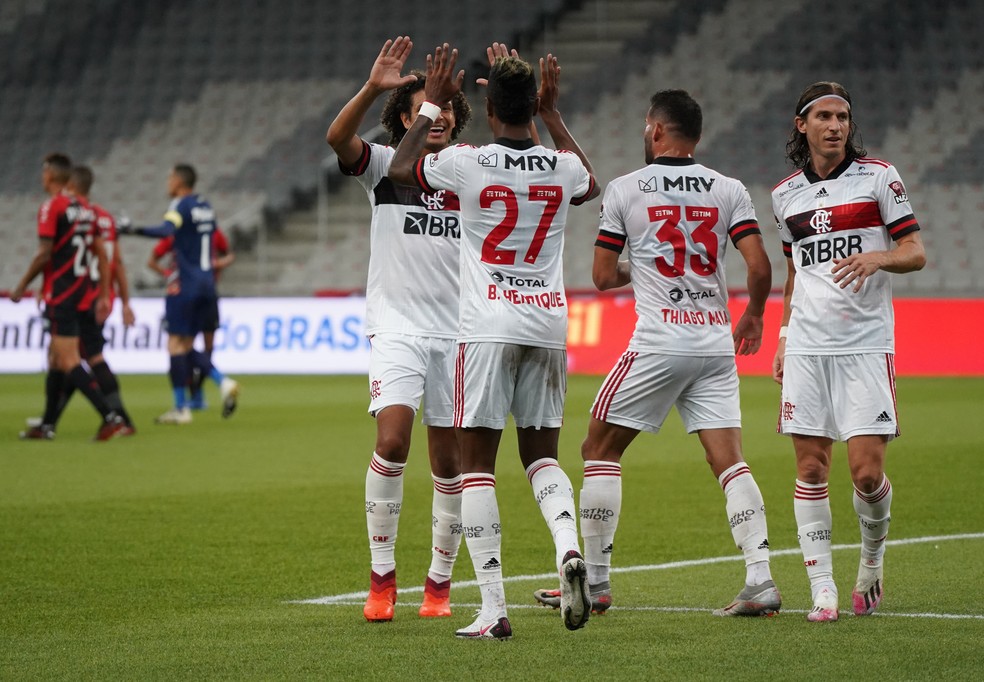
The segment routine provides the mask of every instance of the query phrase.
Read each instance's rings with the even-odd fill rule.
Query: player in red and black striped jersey
[[[79,351],[80,317],[78,308],[87,290],[90,277],[88,254],[89,244],[97,255],[103,284],[95,303],[97,317],[103,321],[109,312],[107,266],[101,235],[96,232],[95,215],[88,203],[69,192],[67,187],[71,170],[71,160],[63,154],[52,154],[45,158],[42,173],[42,185],[50,197],[40,208],[38,220],[39,247],[26,272],[11,294],[11,301],[19,302],[27,288],[37,275],[43,273],[43,289],[46,317],[50,331],[49,370],[46,380],[46,406],[42,424],[20,434],[24,439],[52,439],[55,433],[54,428],[65,383],[83,392],[104,419],[95,440],[107,440],[121,433],[126,423],[110,406],[92,375],[82,366]]]

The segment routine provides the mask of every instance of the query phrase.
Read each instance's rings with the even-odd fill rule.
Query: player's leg
[[[422,617],[442,617],[451,615],[449,596],[452,572],[461,542],[461,467],[459,446],[453,423],[455,342],[451,339],[430,339],[420,341],[427,354],[427,361],[421,422],[427,427],[429,460],[433,486],[432,509],[432,546],[431,561],[424,587],[423,601],[418,613]]]
[[[781,598],[773,580],[770,568],[768,534],[764,502],[759,488],[748,466],[743,459],[741,449],[741,430],[737,428],[701,429],[698,434],[705,451],[707,460],[725,495],[727,516],[735,544],[743,552],[746,568],[745,585],[736,598],[727,606],[713,613],[722,616],[758,616],[775,614],[781,606]]]
[[[449,598],[452,572],[461,542],[461,505],[462,483],[457,436],[452,427],[427,426],[429,454],[433,486],[432,511],[432,557],[425,584],[423,602],[418,612],[421,617],[442,617],[452,615]]]
[[[110,368],[103,355],[105,340],[103,329],[104,325],[97,323],[94,310],[90,310],[82,314],[80,321],[80,347],[82,355],[86,360],[99,386],[111,408],[124,419],[126,428],[122,430],[120,435],[131,435],[135,432],[132,421],[123,404],[118,379]]]
[[[828,484],[832,453],[832,440],[826,437],[794,435],[792,437],[796,454],[797,474],[794,497],[794,512],[798,529],[798,536],[808,577],[811,585],[811,593],[814,605],[807,619],[816,622],[838,620],[838,592],[833,578],[832,545],[832,518],[828,493]]]
[[[855,491],[853,497],[854,508],[858,516],[861,536],[861,550],[857,580],[852,593],[852,604],[855,615],[870,615],[880,606],[884,592],[884,552],[891,519],[892,486],[884,471],[887,443],[898,435],[897,411],[895,401],[894,358],[891,354],[862,354],[837,357],[833,365],[836,404],[846,406],[837,414],[842,433],[841,438],[847,441],[848,459]]]
[[[55,438],[57,423],[64,408],[68,401],[65,389],[69,386],[65,373],[54,363],[54,356],[50,343],[46,351],[48,367],[45,379],[45,406],[40,418],[32,417],[27,420],[27,429],[19,433],[19,438],[23,440],[51,440]],[[45,331],[50,335],[52,324],[50,317],[51,310],[47,309],[43,318]]]
[[[856,615],[870,615],[876,610],[882,600],[884,587],[883,582],[885,544],[891,520],[892,485],[883,471],[888,437],[880,435],[860,435],[850,438],[847,443],[848,455],[854,488],[853,505],[858,516],[861,535],[861,555],[857,580],[852,595],[853,610]]]
[[[472,624],[455,632],[457,637],[508,639],[512,633],[508,619],[502,574],[501,531],[495,487],[495,466],[497,450],[515,386],[513,374],[502,371],[507,353],[514,352],[513,347],[497,343],[459,343],[456,348],[454,406],[454,422],[458,430],[462,476],[461,519],[462,528],[482,598],[482,606],[477,618]]]
[[[392,621],[397,595],[395,548],[403,500],[404,472],[409,452],[411,432],[415,413],[414,409],[405,405],[390,405],[375,413],[377,436],[373,454],[367,471],[365,487],[365,507],[371,559],[370,592],[364,607],[364,617],[371,622]]]
[[[562,423],[566,388],[566,354],[563,350],[531,347],[515,347],[514,361],[506,366],[516,366],[516,383],[511,409],[517,428],[519,454],[536,500],[554,542],[556,564],[559,572],[560,608],[565,627],[571,630],[582,628],[589,618],[591,609],[587,581],[587,571],[578,540],[576,516],[577,512],[571,480],[558,463],[559,430]]]
[[[832,395],[828,358],[817,356],[799,356],[786,354],[780,408],[779,432],[791,436],[796,457],[797,475],[794,494],[794,512],[798,529],[798,536],[811,589],[814,607],[806,618],[814,623],[838,619],[837,589],[833,579],[831,543],[832,521],[828,492],[828,484],[833,442],[839,435],[835,418],[834,399]]]
[[[216,368],[211,360],[211,349],[201,355],[200,361],[203,367],[203,371],[219,385],[221,398],[223,403],[222,414],[223,419],[231,417],[238,405],[241,388],[238,382],[225,375]],[[199,298],[196,303],[195,314],[196,333],[205,331],[214,332],[218,323],[218,298],[216,293],[212,290]]]
[[[184,326],[171,324],[170,317],[168,327],[169,331],[167,344],[170,362],[169,367],[169,378],[172,390],[173,400],[173,408],[157,418],[154,422],[160,424],[183,425],[191,423],[192,417],[187,402],[187,386],[190,373],[189,357],[193,336],[174,332],[174,326]]]
[[[365,509],[371,562],[370,593],[363,610],[366,619],[373,622],[392,621],[397,594],[395,548],[403,500],[404,470],[409,453],[414,418],[423,393],[426,370],[426,356],[417,337],[389,334],[372,336],[369,369],[370,404],[367,411],[376,419],[376,440],[366,476],[365,495]]]
[[[456,637],[508,639],[512,633],[507,613],[502,571],[501,528],[495,486],[495,459],[502,433],[501,429],[475,427],[458,429],[462,458],[462,481],[461,518],[462,528],[482,598],[482,605],[475,622],[456,631]]]
[[[739,381],[733,356],[678,360],[681,365],[692,370],[687,383],[677,398],[676,404],[687,433],[697,433],[705,452],[706,460],[725,495],[727,517],[735,544],[743,552],[746,568],[745,580],[739,594],[730,604],[714,612],[720,616],[750,616],[769,615],[779,611],[781,599],[770,572],[768,535],[764,502],[760,490],[742,453]]]

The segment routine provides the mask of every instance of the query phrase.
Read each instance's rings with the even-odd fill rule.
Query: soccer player
[[[55,438],[55,428],[65,384],[81,391],[101,415],[102,422],[94,440],[103,441],[118,436],[125,427],[124,419],[112,409],[93,376],[82,366],[79,350],[80,316],[79,305],[88,288],[90,273],[87,255],[90,246],[97,256],[101,275],[100,291],[96,299],[96,319],[101,323],[109,313],[108,268],[101,236],[97,232],[95,214],[85,200],[71,195],[66,186],[70,178],[71,161],[65,154],[56,153],[46,156],[42,170],[42,185],[50,198],[40,206],[38,221],[39,247],[26,272],[9,296],[13,302],[20,302],[28,285],[43,271],[43,290],[46,323],[50,334],[49,351],[49,369],[46,379],[46,404],[41,423],[20,434],[23,439],[49,440]]]
[[[590,613],[584,562],[579,550],[572,485],[556,460],[566,385],[566,351],[567,306],[563,284],[562,253],[568,204],[580,204],[598,195],[594,176],[556,109],[558,66],[551,54],[541,61],[542,86],[538,94],[533,67],[515,56],[497,58],[488,75],[486,111],[495,142],[478,148],[462,145],[418,158],[434,123],[442,115],[439,105],[459,92],[464,73],[452,78],[457,52],[445,44],[429,56],[425,101],[390,165],[389,177],[400,184],[415,183],[426,191],[451,190],[458,195],[462,211],[461,304],[455,374],[455,419],[462,450],[462,524],[482,596],[482,608],[473,624],[456,632],[457,637],[506,639],[511,636],[502,577],[501,537],[494,474],[498,445],[509,414],[513,415],[517,429],[520,456],[541,511],[554,539],[561,589],[561,613],[567,629],[582,628]],[[538,110],[557,147],[573,151],[553,151],[532,143],[529,124]]]
[[[432,507],[432,556],[419,615],[423,617],[451,616],[449,597],[452,571],[461,541],[460,517],[461,487],[459,452],[452,421],[454,341],[458,323],[460,222],[457,195],[449,191],[421,191],[395,185],[386,175],[395,151],[393,147],[367,143],[357,133],[371,105],[385,92],[389,92],[380,120],[390,135],[390,145],[397,145],[416,118],[424,99],[424,73],[400,75],[413,46],[409,38],[402,36],[386,41],[372,67],[367,82],[342,109],[327,130],[327,141],[336,152],[341,170],[361,182],[372,204],[366,321],[371,350],[369,373],[370,413],[376,420],[376,442],[366,476],[365,505],[371,560],[370,589],[363,616],[371,622],[391,621],[397,596],[395,546],[403,496],[403,473],[407,462],[415,413],[423,400],[422,421],[427,429],[429,460],[434,489]],[[444,99],[438,115],[429,120],[424,146],[419,153],[444,151],[470,120],[471,110],[462,93]]]
[[[97,319],[94,304],[101,290],[101,270],[99,257],[95,249],[95,240],[90,237],[86,239],[87,245],[86,261],[89,268],[90,282],[78,306],[80,326],[79,344],[81,356],[86,362],[111,408],[123,418],[126,427],[118,435],[134,435],[135,429],[132,420],[123,405],[118,380],[103,356],[105,341],[103,334],[104,321]],[[133,326],[135,318],[129,303],[129,290],[125,267],[117,247],[117,237],[115,219],[104,208],[91,202],[89,196],[94,177],[91,169],[86,166],[74,166],[71,171],[66,188],[70,194],[89,204],[95,216],[95,223],[101,238],[108,265],[109,289],[109,308],[111,312],[118,292],[122,305],[122,318],[125,326]],[[70,383],[65,383],[58,409],[54,417],[54,425],[67,405],[76,388]]]
[[[201,410],[207,407],[203,394],[202,385],[206,377],[211,378],[220,389],[224,375],[211,364],[212,355],[214,348],[214,336],[220,321],[217,291],[215,301],[205,320],[202,333],[203,351],[192,350],[190,356],[192,367],[192,375],[190,387],[191,396],[188,405],[191,410]],[[147,262],[147,267],[156,272],[164,278],[166,288],[174,289],[179,279],[173,253],[174,237],[170,236],[162,239],[155,245]],[[231,249],[225,234],[217,224],[212,235],[212,267],[216,288],[222,271],[234,262],[235,256]]]
[[[170,285],[167,292],[165,314],[168,333],[169,373],[174,399],[174,407],[156,419],[159,424],[190,424],[192,419],[186,390],[191,376],[194,337],[202,331],[215,305],[216,295],[213,270],[212,235],[216,228],[215,212],[207,201],[194,191],[197,175],[193,167],[187,164],[177,164],[172,168],[167,181],[168,192],[173,200],[165,216],[164,222],[158,226],[134,228],[129,225],[122,226],[119,232],[157,238],[174,237],[174,250],[177,266],[178,280]],[[223,417],[229,417],[235,409],[240,388],[234,380],[223,376],[220,387],[223,401]],[[215,369],[210,361],[198,358],[197,362],[208,375]]]
[[[593,263],[593,280],[600,291],[633,283],[638,320],[629,345],[606,378],[594,402],[587,436],[582,446],[584,481],[580,496],[581,525],[593,611],[604,612],[612,603],[609,573],[622,496],[621,457],[640,431],[658,433],[674,404],[688,432],[698,434],[708,462],[724,493],[727,516],[735,543],[745,556],[745,586],[730,604],[713,612],[721,616],[756,616],[776,613],[782,602],[770,572],[766,518],[762,495],[742,455],[739,391],[735,354],[755,354],[761,345],[764,307],[771,285],[771,269],[750,197],[741,183],[699,163],[694,157],[702,130],[701,106],[684,90],[662,90],[652,96],[645,120],[645,167],[613,181],[606,190]],[[741,254],[747,266],[748,305],[731,332],[724,258],[729,238]],[[539,602],[557,607],[560,599],[555,590],[538,590],[533,594]],[[618,258],[627,247],[628,261]]]
[[[851,98],[842,85],[832,82],[818,82],[806,88],[797,101],[786,157],[798,169],[772,189],[773,206],[787,260],[783,321],[772,376],[782,385],[779,431],[792,437],[797,467],[793,507],[814,605],[806,618],[814,623],[838,619],[838,593],[833,578],[831,548],[831,513],[827,488],[834,440],[844,440],[854,488],[853,505],[859,519],[861,538],[860,566],[851,601],[855,615],[871,615],[883,598],[883,560],[891,513],[892,487],[884,472],[887,442],[899,434],[894,382],[894,325],[890,274],[920,270],[927,261],[918,226],[897,169],[887,162],[866,157],[866,152],[856,140]]]

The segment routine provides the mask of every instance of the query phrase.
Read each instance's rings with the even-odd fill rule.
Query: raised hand
[[[370,86],[381,91],[395,89],[418,78],[414,75],[401,75],[412,48],[412,42],[409,37],[399,36],[395,39],[387,40],[382,47],[372,67],[368,81]]]
[[[519,54],[515,49],[509,50],[504,43],[494,42],[491,46],[487,47],[486,53],[490,68],[494,65],[496,60],[501,57],[506,57],[510,56],[519,58]],[[477,78],[476,83],[485,88],[488,84],[488,78]]]
[[[456,75],[452,76],[457,61],[458,51],[451,48],[447,42],[441,46],[436,47],[433,55],[429,54],[426,59],[427,69],[426,73],[427,77],[424,89],[426,101],[439,105],[452,99],[461,89],[464,78],[464,70],[460,70]]]
[[[556,112],[559,95],[559,87],[560,69],[557,58],[549,54],[539,60],[541,79],[538,95],[540,99],[539,111],[541,115],[545,112],[551,113]]]

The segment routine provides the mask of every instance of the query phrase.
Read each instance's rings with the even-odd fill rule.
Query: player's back
[[[459,195],[462,218],[462,297],[459,339],[467,341],[503,341],[561,348],[565,345],[567,316],[562,257],[568,204],[579,203],[589,194],[593,180],[575,154],[551,150],[527,141],[500,140],[478,148],[462,145],[438,154],[451,162],[425,166],[423,179],[441,183],[441,187],[451,184]]]
[[[165,218],[175,226],[173,249],[181,283],[182,291],[189,292],[203,288],[214,289],[214,277],[212,269],[212,236],[216,226],[215,213],[209,203],[196,194],[191,194],[174,201]]]
[[[87,291],[89,274],[87,254],[94,230],[95,216],[87,202],[63,192],[44,202],[39,210],[38,223],[38,236],[52,239],[52,256],[44,272],[44,290],[46,302],[50,305],[77,304]]]
[[[751,200],[742,184],[688,158],[661,157],[645,167],[613,181],[605,193],[598,245],[628,248],[639,320],[631,348],[642,350],[714,355],[733,351],[727,307],[727,288],[724,265],[728,236],[734,241],[759,231]]]

